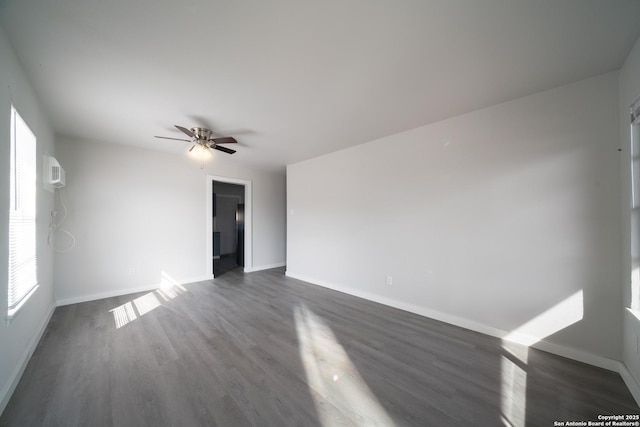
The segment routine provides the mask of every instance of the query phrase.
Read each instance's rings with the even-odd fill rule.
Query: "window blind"
[[[10,191],[9,240],[8,285],[8,317],[12,316],[21,306],[37,285],[36,226],[36,137],[13,107],[11,113]]]

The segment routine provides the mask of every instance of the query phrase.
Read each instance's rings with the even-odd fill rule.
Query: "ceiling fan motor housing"
[[[198,140],[202,140],[207,141],[211,138],[212,131],[208,129],[199,127],[194,127],[190,129],[196,136],[197,141]]]

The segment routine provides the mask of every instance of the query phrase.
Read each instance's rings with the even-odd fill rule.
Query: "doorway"
[[[231,271],[250,271],[252,265],[251,248],[251,181],[215,176],[207,176],[208,181],[207,190],[207,269],[212,277],[219,277]]]
[[[244,187],[242,186],[214,181],[213,186],[213,248],[213,272],[216,277],[240,267],[244,267],[243,263],[244,217]]]

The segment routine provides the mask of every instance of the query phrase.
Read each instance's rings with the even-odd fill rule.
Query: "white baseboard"
[[[33,335],[19,361],[15,368],[11,374],[7,383],[0,392],[0,414],[2,414],[18,384],[27,365],[45,331],[48,324],[57,306],[51,305],[47,314],[43,318],[37,332]]]
[[[620,367],[619,372],[622,378],[635,400],[640,407],[640,385],[636,379],[626,365],[620,362]]]
[[[598,367],[615,372],[620,373],[621,366],[623,366],[622,362],[612,359],[586,352],[585,351],[562,345],[542,340],[531,346],[531,347],[567,358]]]
[[[306,282],[365,299],[409,312],[494,337],[502,339],[512,334],[508,331],[486,325],[466,318],[395,300],[375,294],[359,291],[339,286],[292,272],[286,270],[286,276]],[[535,343],[531,347],[581,362],[616,372],[620,372],[620,367],[625,365],[618,361],[593,354],[577,349],[541,340]],[[512,342],[523,344],[516,339]],[[525,340],[531,337],[522,337]]]
[[[139,287],[113,290],[97,293],[83,295],[56,300],[56,305],[61,306],[85,302],[118,296],[126,295],[135,293],[152,291],[158,289],[162,285],[159,283]],[[204,275],[199,276],[175,281],[180,285],[213,279],[212,275]]]
[[[109,291],[84,295],[56,300],[56,306],[62,306],[80,303],[129,294],[154,290],[158,288],[158,285],[147,285],[147,286],[132,288],[122,289]]]
[[[91,301],[118,296],[119,296],[142,292],[147,292],[158,289],[161,285],[158,283],[138,287],[112,290],[95,293],[62,298],[56,300],[56,306],[62,306]],[[284,262],[270,264],[243,269],[245,273],[261,271],[274,268],[283,267],[287,264]],[[213,279],[213,275],[211,274],[177,280],[176,282],[180,285]]]
[[[250,268],[245,267],[244,272],[247,273],[254,272],[276,268],[283,267],[287,264],[284,262],[279,262],[279,263],[263,265],[261,266],[254,266]]]

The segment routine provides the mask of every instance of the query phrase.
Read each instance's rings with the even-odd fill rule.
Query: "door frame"
[[[211,175],[207,175],[206,216],[206,255],[207,275],[214,279],[213,268],[213,182],[215,181],[244,186],[245,219],[244,254],[245,265],[243,271],[246,272],[251,271],[253,266],[252,255],[252,181],[235,178]]]

